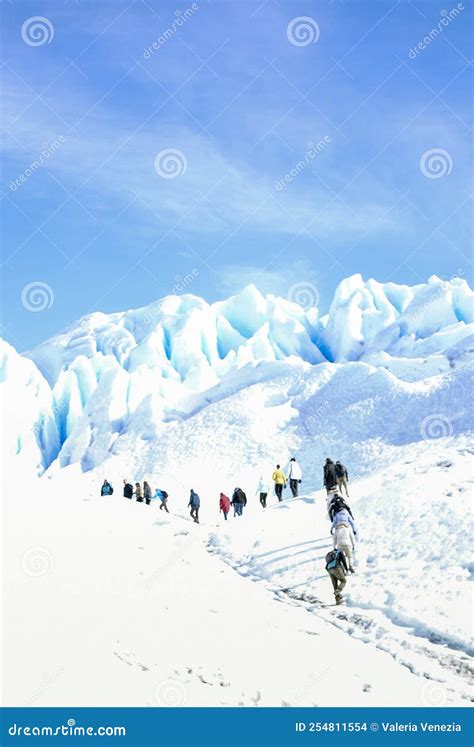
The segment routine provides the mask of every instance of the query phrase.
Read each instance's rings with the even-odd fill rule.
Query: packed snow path
[[[373,609],[362,611],[351,603],[352,593],[362,593],[368,577],[361,575],[348,581],[348,602],[346,608],[324,608],[332,602],[331,587],[321,560],[330,543],[322,493],[308,496],[257,512],[256,498],[242,519],[219,520],[210,504],[203,509],[204,523],[197,527],[185,513],[165,515],[156,508],[128,501],[118,494],[105,498],[82,488],[79,479],[68,495],[44,479],[26,492],[24,500],[5,504],[9,533],[5,550],[10,579],[6,589],[6,668],[5,705],[119,706],[220,705],[345,705],[466,705],[468,654],[415,636]]]

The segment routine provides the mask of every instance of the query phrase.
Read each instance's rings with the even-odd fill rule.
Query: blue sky
[[[293,283],[308,282],[318,289],[321,309],[326,310],[337,283],[352,273],[414,285],[432,275],[471,274],[470,222],[472,213],[471,159],[472,3],[356,1],[202,0],[195,2],[49,0],[2,2],[2,116],[3,336],[24,351],[90,311],[116,311],[145,305],[173,291],[178,279],[193,275],[186,289],[213,302],[254,281],[262,291],[286,296]],[[24,290],[43,282],[50,296],[42,313],[30,312]],[[157,155],[170,150],[178,154],[170,160]],[[30,18],[41,16],[39,32]]]

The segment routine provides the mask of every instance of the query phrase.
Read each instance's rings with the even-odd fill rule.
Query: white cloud
[[[43,143],[50,142],[62,134],[66,144],[47,162],[46,169],[89,206],[91,194],[94,205],[116,203],[117,211],[136,194],[140,196],[133,206],[153,226],[177,227],[186,234],[230,234],[242,227],[264,233],[283,233],[293,236],[306,231],[318,237],[352,236],[371,230],[396,229],[398,222],[395,213],[387,214],[387,207],[371,199],[362,199],[348,207],[322,186],[315,183],[311,188],[298,176],[284,191],[276,191],[273,176],[240,160],[235,151],[231,155],[205,134],[200,135],[186,127],[171,124],[158,113],[147,120],[138,118],[131,111],[123,115],[80,97],[57,97],[55,104],[61,117],[72,124],[82,120],[72,131],[39,101],[25,114],[15,118],[31,100],[31,94],[25,91],[23,95],[7,89],[5,93],[5,115],[15,139],[7,140],[5,146],[19,173],[36,157]],[[154,163],[157,153],[166,148],[180,149],[187,159],[187,171],[175,179],[164,179],[155,172]]]

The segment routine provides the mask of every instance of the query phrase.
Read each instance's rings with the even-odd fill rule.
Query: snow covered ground
[[[0,379],[3,402],[4,648],[5,652],[4,701],[6,705],[465,705],[472,693],[472,560],[469,542],[472,532],[472,295],[464,281],[431,281],[412,289],[356,278],[341,283],[328,316],[248,289],[237,297],[211,306],[194,297],[170,298],[148,309],[114,315],[92,315],[24,357],[4,342],[1,353]],[[341,458],[350,471],[351,504],[360,530],[356,576],[348,579],[344,607],[332,607],[332,588],[324,567],[324,556],[331,545],[321,476],[325,457]],[[261,475],[269,481],[276,462],[285,466],[294,454],[304,469],[300,497],[277,506],[272,495],[264,512],[254,492]],[[120,497],[123,477],[168,490],[171,515]],[[224,522],[217,509],[220,490],[229,495],[238,484],[250,499],[243,517]],[[202,496],[200,527],[191,522],[186,508],[190,487]],[[116,493],[110,498],[98,497],[104,477],[112,481]]]
[[[446,617],[450,581],[467,587],[465,568],[454,568],[446,579],[435,579],[439,593],[439,619],[428,629],[425,622],[433,606],[432,576],[427,579],[421,594],[413,588],[406,551],[399,540],[395,558],[386,549],[370,548],[376,558],[367,565],[367,551],[371,546],[361,540],[357,576],[349,581],[346,608],[325,607],[333,601],[321,559],[330,543],[321,492],[263,510],[253,503],[244,517],[225,522],[206,504],[203,525],[194,525],[183,510],[166,517],[157,507],[133,503],[117,495],[101,499],[73,466],[63,485],[41,480],[27,488],[21,499],[8,501],[3,512],[9,529],[5,550],[8,578],[4,591],[5,618],[4,703],[8,705],[110,705],[118,706],[225,705],[457,705],[467,703],[469,656],[455,645],[462,637],[462,619],[469,619],[461,602],[454,617]],[[373,498],[366,482],[353,485],[357,513],[366,534],[377,526],[377,518],[370,524],[362,503]],[[446,487],[453,481],[439,470]],[[440,536],[430,552],[439,551]],[[431,642],[442,631],[443,642]],[[382,576],[373,577],[378,566]]]

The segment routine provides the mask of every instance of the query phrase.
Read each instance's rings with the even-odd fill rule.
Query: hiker
[[[188,507],[191,506],[190,515],[193,519],[195,523],[199,523],[199,518],[200,498],[198,494],[192,489],[190,491],[190,497]]]
[[[137,502],[143,502],[143,496],[141,487],[139,482],[135,482],[135,489],[134,493]]]
[[[324,485],[328,493],[331,489],[337,485],[337,479],[335,466],[333,462],[330,458],[327,458],[324,467]]]
[[[336,461],[335,468],[336,473],[337,485],[342,494],[342,488],[344,488],[346,496],[349,497],[348,488],[348,473],[346,468],[340,461]]]
[[[144,480],[143,487],[143,494],[145,501],[147,505],[150,505],[152,497],[152,490],[148,482]]]
[[[131,499],[133,495],[133,487],[125,478],[123,481],[124,485],[123,492],[123,496],[129,499]]]
[[[334,549],[325,555],[326,569],[332,581],[336,604],[339,605],[343,602],[342,592],[346,583],[346,574],[348,570],[346,559],[343,552],[337,549]]]
[[[230,498],[223,493],[220,493],[219,508],[221,513],[222,512],[223,512],[225,520],[227,520],[227,516],[230,510],[231,504]]]
[[[327,490],[327,504],[328,514],[330,509],[331,503],[333,503],[337,495],[338,497],[339,495],[338,490],[336,486],[333,486],[331,489]]]
[[[288,473],[289,484],[293,497],[298,497],[298,485],[302,480],[302,471],[300,466],[294,457],[292,457],[289,464]]]
[[[263,476],[260,476],[259,482],[257,487],[256,494],[259,494],[259,500],[262,508],[266,508],[266,502],[268,494],[268,484],[264,480]]]
[[[105,496],[112,495],[114,491],[112,486],[105,478],[102,486],[101,489],[101,496]]]
[[[272,476],[275,486],[275,493],[280,503],[282,500],[282,496],[283,488],[286,487],[287,479],[285,474],[281,468],[279,464],[277,464]]]
[[[234,509],[234,516],[242,516],[244,506],[247,504],[247,500],[246,496],[244,492],[240,487],[236,487],[233,493],[231,504],[233,505]]]
[[[337,527],[341,524],[345,525],[351,528],[355,536],[357,536],[357,530],[355,522],[351,514],[345,507],[337,512],[334,516],[332,521],[331,534],[333,534]]]
[[[161,510],[165,509],[165,512],[169,513],[169,511],[167,505],[168,493],[165,491],[161,489],[157,489],[154,494],[153,499],[157,499],[160,500],[160,504],[159,509]]]
[[[344,523],[340,523],[334,528],[333,539],[333,544],[334,548],[343,552],[348,564],[348,569],[353,575],[355,572],[353,565],[353,556],[355,548],[355,543],[354,534],[351,527]]]
[[[332,522],[336,514],[345,509],[348,512],[352,519],[354,519],[352,512],[349,506],[345,501],[341,494],[340,495],[337,491],[329,493],[328,502],[328,514],[331,521]]]

